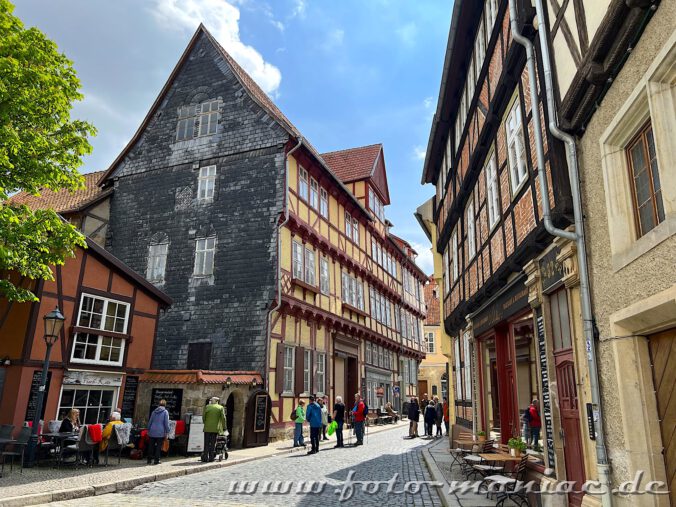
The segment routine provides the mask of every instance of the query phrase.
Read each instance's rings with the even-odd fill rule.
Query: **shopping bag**
[[[332,421],[328,426],[327,430],[327,434],[330,436],[332,436],[335,432],[337,428],[337,423],[336,421]]]
[[[170,445],[169,439],[167,438],[166,437],[162,443],[162,447],[161,448],[162,452],[167,453],[168,453]]]

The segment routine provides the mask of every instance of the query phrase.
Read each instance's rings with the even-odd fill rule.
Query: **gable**
[[[384,205],[390,205],[390,199],[384,160],[384,151],[381,150],[375,162],[371,180],[375,190],[379,193]]]

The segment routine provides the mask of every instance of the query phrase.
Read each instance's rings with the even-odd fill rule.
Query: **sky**
[[[436,107],[453,0],[15,0],[15,13],[28,26],[38,27],[71,59],[81,81],[84,100],[75,104],[73,116],[93,122],[99,133],[92,139],[93,153],[85,158],[82,173],[107,169],[137,129],[201,21],[270,96],[289,119],[321,153],[376,143],[383,143],[391,201],[385,214],[394,225],[392,232],[409,241],[419,254],[418,263],[427,273],[433,272],[428,240],[413,215],[416,208],[435,193],[432,185],[420,186],[421,172],[432,118]]]

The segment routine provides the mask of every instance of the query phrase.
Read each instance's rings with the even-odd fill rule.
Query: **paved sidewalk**
[[[121,463],[117,465],[117,457],[109,457],[109,467],[99,466],[91,468],[81,467],[77,469],[70,467],[58,469],[50,467],[41,467],[21,470],[16,466],[11,474],[5,467],[5,476],[0,479],[0,507],[14,507],[60,501],[128,490],[145,483],[168,479],[219,468],[226,467],[268,457],[295,452],[305,452],[304,448],[293,448],[291,439],[272,443],[268,446],[245,449],[237,449],[230,451],[228,460],[222,462],[202,463],[197,455],[186,458],[182,457],[164,458],[161,464],[148,466],[144,460],[130,460],[124,457]],[[372,434],[403,427],[402,423],[397,424],[369,427],[368,432]],[[332,438],[328,441],[322,441],[319,445],[333,447],[336,439]]]
[[[483,495],[471,492],[464,493],[459,493],[449,492],[449,486],[454,483],[461,483],[465,481],[457,465],[451,468],[452,458],[450,452],[450,443],[448,438],[445,436],[436,442],[426,447],[422,452],[426,463],[434,480],[444,482],[445,486],[437,490],[445,507],[494,507],[496,502],[488,499]]]

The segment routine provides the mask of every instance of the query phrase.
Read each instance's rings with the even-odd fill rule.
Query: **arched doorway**
[[[226,416],[226,426],[229,433],[229,447],[234,448],[240,448],[243,446],[244,430],[244,420],[245,412],[244,395],[240,389],[236,388],[232,390],[227,398],[225,406]]]
[[[230,442],[228,443],[229,447],[232,447],[232,440],[234,420],[235,408],[235,399],[233,394],[230,394],[227,400],[225,408],[226,412],[226,424],[227,430],[230,436]]]

